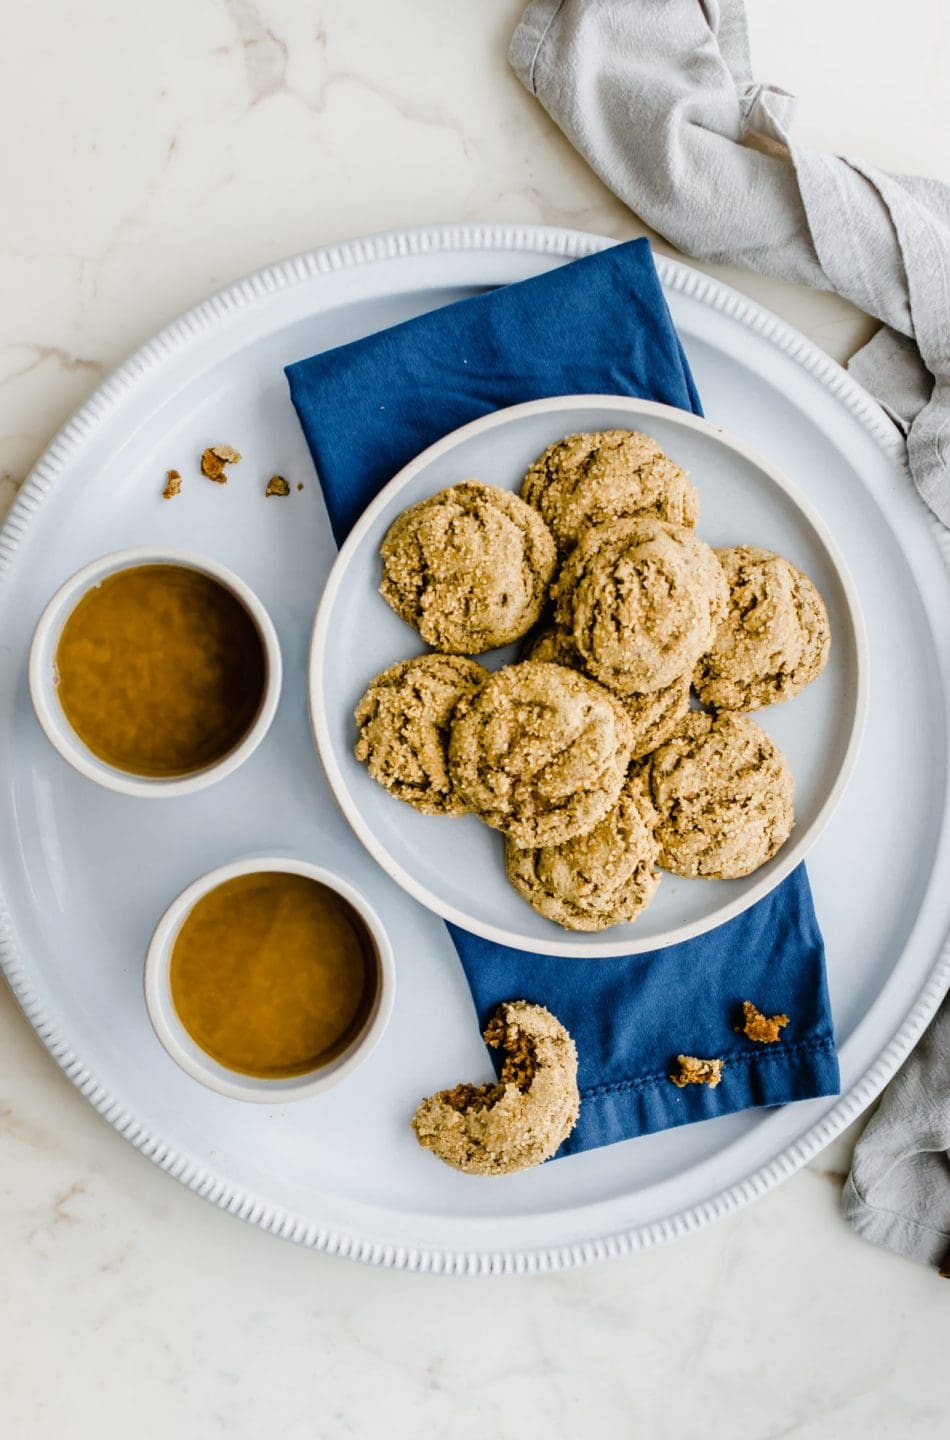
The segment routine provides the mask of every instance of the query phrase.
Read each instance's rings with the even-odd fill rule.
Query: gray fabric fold
[[[736,0],[532,0],[513,37],[509,58],[516,72],[596,172],[644,221],[684,252],[702,260],[738,265],[818,289],[835,290],[888,327],[852,360],[853,372],[906,431],[910,469],[922,497],[944,524],[950,525],[950,186],[931,180],[887,173],[858,161],[798,146],[790,136],[795,97],[776,87],[756,84],[751,73],[743,4]]]
[[[842,1207],[846,1220],[865,1238],[921,1262],[950,1270],[950,1004],[945,1004],[928,1031],[886,1092],[878,1109],[869,1122],[856,1149],[852,1171],[843,1192]]]
[[[921,496],[943,523],[950,526],[950,186],[918,177],[888,174],[860,161],[818,152],[791,140],[794,96],[753,80],[742,0],[532,0],[513,37],[509,57],[515,71],[605,183],[654,229],[687,254],[841,294],[884,325],[850,363],[851,372],[882,404],[907,435],[909,467]],[[950,1011],[948,999],[924,1040],[894,1080],[859,1143],[843,1200],[844,1214],[859,1233],[915,1259],[950,1268]]]

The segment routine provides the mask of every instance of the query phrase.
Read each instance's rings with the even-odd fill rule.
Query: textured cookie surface
[[[528,638],[524,652],[524,659],[561,665],[572,669],[583,670],[583,662],[569,633],[555,626],[548,626]]]
[[[751,710],[794,697],[822,672],[828,659],[831,637],[827,610],[812,580],[785,559],[770,551],[747,545],[716,550],[729,586],[729,605],[708,653],[699,660],[692,679],[702,702],[717,709]]]
[[[787,840],[794,822],[794,781],[783,755],[760,727],[748,717],[726,713],[714,717],[699,711],[690,713],[669,741],[659,748],[648,763],[651,794],[658,817],[656,829],[661,867],[682,876],[730,879],[748,875],[767,862]]]
[[[509,841],[506,847],[506,870],[512,886],[538,913],[573,931],[598,931],[633,920],[651,902],[660,881],[655,868],[659,848],[654,834],[655,817],[643,777],[632,772],[625,783],[617,803],[590,833],[556,846],[521,850]]]
[[[632,740],[629,720],[619,700],[595,682],[562,666],[530,660],[493,673],[473,697],[459,702],[451,725],[449,760],[452,779],[462,799],[479,817],[521,846],[557,844],[591,830],[614,804],[620,792],[629,762]]]
[[[648,519],[637,518],[611,521],[585,530],[562,567],[554,587],[556,623],[570,634],[588,673],[619,693],[654,692],[691,673],[698,659],[709,649],[727,605],[726,581],[716,553],[689,530]]]
[[[460,815],[468,811],[451,780],[447,757],[450,718],[459,700],[474,695],[488,675],[477,662],[458,656],[431,654],[399,662],[375,677],[354,711],[359,733],[355,749],[356,758],[365,763],[374,779],[399,798],[425,814]]]
[[[430,646],[445,653],[476,654],[521,638],[540,616],[556,561],[555,542],[538,512],[511,492],[470,480],[442,491],[407,509],[393,522],[380,548],[384,571],[379,591],[400,617],[415,627]]]
[[[583,527],[616,518],[649,516],[683,526],[695,526],[699,512],[698,496],[686,472],[667,457],[653,438],[637,431],[613,430],[572,435],[550,446],[529,469],[522,484],[522,497],[539,511],[553,533],[560,552],[566,552],[574,545]]]
[[[619,695],[630,720],[633,738],[632,759],[639,759],[653,751],[670,736],[689,709],[690,689],[690,675],[685,674],[658,690],[644,694],[635,692]],[[560,664],[583,671],[583,662],[570,635],[553,625],[537,633],[526,650],[524,658]]]
[[[457,1170],[474,1175],[504,1175],[528,1169],[551,1157],[571,1132],[579,1115],[576,1045],[563,1025],[545,1008],[520,1001],[502,1004],[484,1031],[486,1043],[505,1052],[498,1084],[480,1086],[461,1084],[422,1101],[411,1123],[420,1145]]]

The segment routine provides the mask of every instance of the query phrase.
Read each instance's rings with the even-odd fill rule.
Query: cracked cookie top
[[[650,903],[661,880],[655,869],[659,848],[654,835],[655,816],[643,775],[630,773],[615,805],[589,833],[556,846],[525,849],[508,842],[506,849],[506,872],[513,887],[537,912],[570,930],[596,932],[620,923],[630,923]]]
[[[618,518],[648,516],[686,527],[695,526],[699,513],[698,495],[686,472],[667,457],[653,437],[633,430],[613,429],[605,431],[575,434],[549,446],[527,471],[521,489],[522,498],[537,509],[552,531],[560,552],[570,551],[585,526]]]
[[[585,530],[563,566],[554,587],[556,623],[570,634],[588,674],[620,693],[657,691],[690,673],[700,657],[708,650],[727,604],[727,590],[722,568],[714,551],[689,530],[644,518],[611,521]]]
[[[784,756],[762,729],[750,718],[730,713],[713,716],[700,711],[691,712],[670,739],[648,761],[651,795],[658,817],[659,866],[682,876],[730,879],[748,875],[770,860],[787,840],[794,824],[794,781]]]
[[[729,587],[728,609],[718,628],[710,649],[697,663],[692,680],[702,702],[718,710],[751,710],[794,697],[822,672],[827,662],[831,643],[830,626],[824,602],[810,578],[781,556],[765,549],[744,545],[716,550]]]
[[[449,774],[447,751],[450,719],[460,698],[473,696],[487,678],[487,673],[476,661],[458,656],[430,654],[399,662],[378,675],[371,683],[354,712],[359,732],[354,754],[366,764],[372,777],[398,798],[425,814],[458,815],[468,812]]]
[[[448,654],[477,654],[521,638],[540,617],[556,562],[555,544],[540,514],[513,493],[472,480],[447,488],[402,512],[393,523],[379,548],[384,567],[380,593],[400,617],[415,627],[430,646]]]
[[[600,685],[565,667],[531,660],[495,672],[473,697],[460,701],[452,721],[449,749],[450,772],[461,797],[480,818],[522,846],[558,844],[592,829],[617,800],[629,764],[632,739],[629,720],[619,700]]]
[[[633,692],[619,696],[631,722],[633,737],[632,760],[640,759],[653,751],[670,736],[689,709],[690,675],[684,674],[659,690],[647,693]],[[570,635],[556,627],[549,627],[539,632],[527,647],[524,658],[560,664],[583,671],[583,663]]]

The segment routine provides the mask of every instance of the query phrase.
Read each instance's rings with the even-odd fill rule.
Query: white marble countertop
[[[932,1274],[860,1242],[837,1217],[853,1132],[766,1200],[677,1246],[590,1270],[500,1286],[376,1271],[289,1247],[218,1212],[154,1168],[99,1119],[59,1073],[0,985],[0,1434],[13,1440],[278,1436],[283,1440],[372,1435],[605,1437],[729,1430],[759,1440],[925,1440],[950,1425],[946,1362],[950,1289]],[[0,59],[0,195],[0,485],[7,500],[64,418],[132,347],[206,293],[276,257],[355,234],[443,220],[504,219],[559,223],[626,238],[644,229],[595,179],[508,70],[503,57],[521,0],[167,0],[159,6],[107,0],[52,0],[7,9]],[[756,72],[800,94],[799,138],[895,168],[948,178],[950,17],[944,0],[751,1]],[[725,277],[787,318],[842,360],[871,329],[869,322],[838,300],[729,271]]]

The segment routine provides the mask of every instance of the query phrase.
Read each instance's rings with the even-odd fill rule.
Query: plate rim
[[[388,1242],[312,1220],[232,1184],[140,1125],[104,1087],[63,1037],[27,977],[3,896],[0,890],[0,966],[21,1009],[60,1068],[102,1117],[154,1164],[219,1207],[283,1239],[380,1267],[459,1275],[502,1275],[550,1272],[625,1255],[681,1238],[761,1197],[808,1162],[873,1101],[921,1036],[950,984],[950,935],[945,937],[923,984],[881,1053],[837,1103],[771,1159],[708,1198],[664,1218],[572,1243],[516,1249],[470,1249]],[[112,373],[62,427],[23,483],[0,531],[0,587],[31,519],[77,450],[157,366],[231,314],[268,298],[274,292],[344,269],[394,260],[466,252],[540,255],[568,261],[621,243],[615,239],[561,227],[524,224],[474,223],[399,229],[325,246],[275,263],[243,277],[173,320]],[[847,409],[870,437],[907,474],[904,443],[899,430],[874,399],[817,345],[757,302],[679,260],[655,256],[663,287],[708,305],[770,343],[799,364]],[[920,503],[921,519],[950,573],[950,535]]]
[[[387,482],[362,513],[342,544],[326,579],[313,624],[307,662],[308,706],[315,748],[332,793],[355,835],[384,872],[416,901],[457,927],[512,949],[556,958],[593,960],[651,953],[701,936],[739,916],[770,893],[801,864],[830,821],[845,792],[857,762],[868,714],[870,661],[866,625],[857,589],[840,547],[817,509],[778,466],[731,431],[702,417],[667,404],[620,395],[585,393],[553,396],[500,408],[456,428],[420,452]],[[365,537],[391,502],[426,466],[469,439],[523,417],[552,414],[564,409],[596,410],[609,408],[637,416],[654,416],[707,435],[763,470],[808,521],[826,550],[844,594],[846,612],[854,635],[857,675],[850,732],[841,765],[815,817],[782,850],[780,862],[749,889],[707,916],[650,937],[579,941],[569,932],[540,939],[479,920],[440,898],[401,864],[377,838],[349,789],[332,740],[324,687],[318,682],[323,672],[333,603]],[[769,707],[754,713],[760,717]]]

